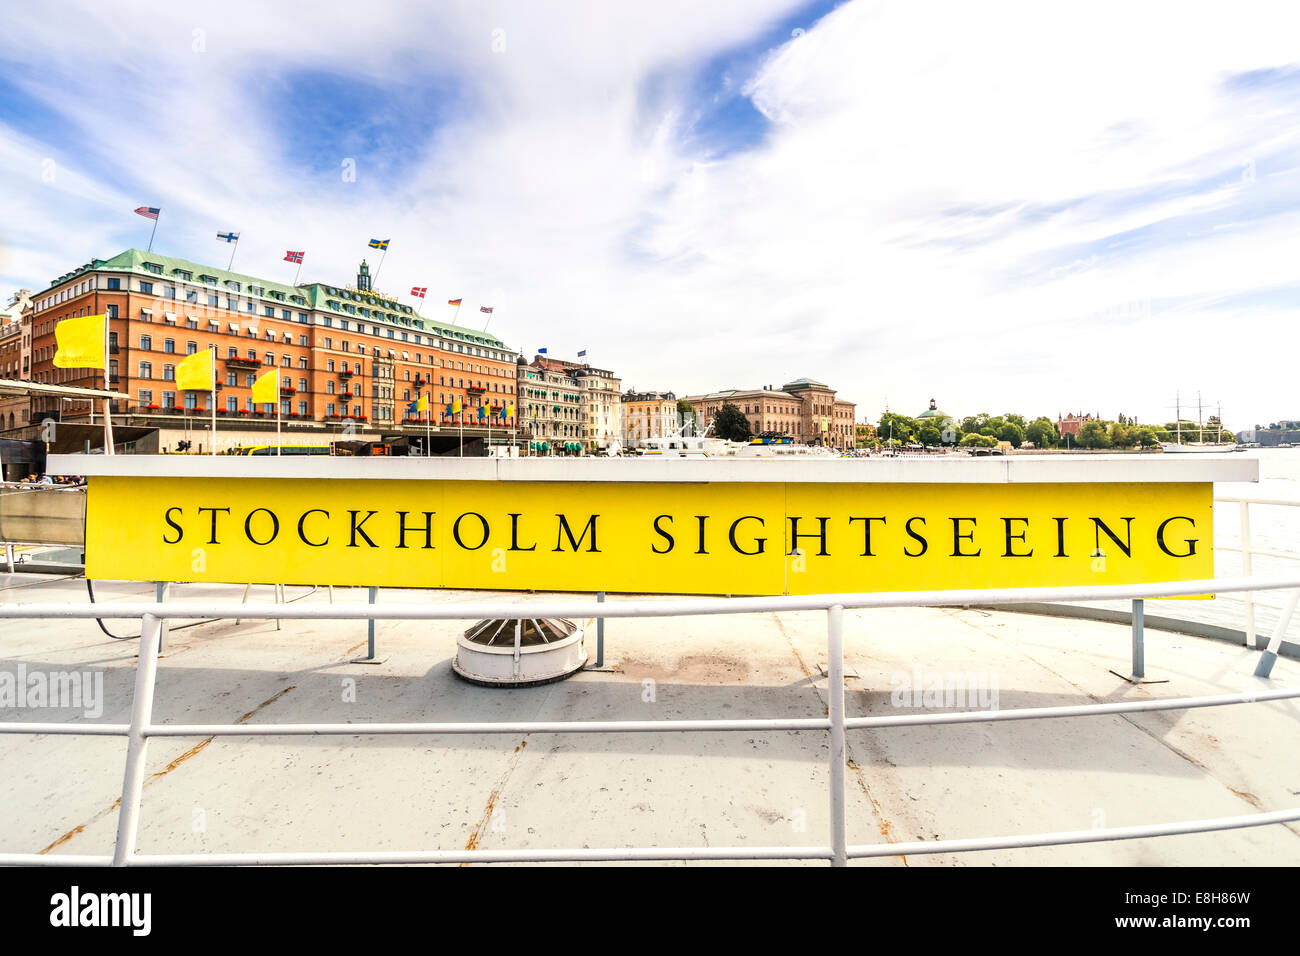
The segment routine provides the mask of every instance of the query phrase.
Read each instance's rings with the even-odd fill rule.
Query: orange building
[[[273,404],[253,405],[251,384],[269,368],[279,369],[281,418],[289,422],[315,423],[323,427],[360,424],[373,431],[424,430],[427,416],[435,427],[482,427],[491,413],[494,427],[514,425],[506,414],[515,394],[515,352],[493,335],[419,316],[411,307],[373,289],[367,263],[361,263],[355,286],[310,283],[292,286],[133,249],[107,260],[95,260],[57,279],[32,298],[32,380],[86,387],[108,386],[131,395],[131,402],[114,403],[114,412],[166,427],[167,416],[208,415],[212,398],[218,418],[249,422],[276,418]],[[107,384],[100,369],[55,369],[55,327],[62,319],[101,314],[109,316]],[[175,366],[189,354],[215,348],[217,373],[216,392],[176,389]],[[33,420],[59,416],[54,399],[33,399]],[[429,412],[413,408],[421,395],[428,396]],[[457,398],[463,411],[451,414]],[[64,408],[65,419],[78,410]]]

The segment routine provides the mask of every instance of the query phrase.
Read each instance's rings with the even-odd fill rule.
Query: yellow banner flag
[[[211,350],[203,350],[188,357],[179,363],[176,369],[176,388],[183,390],[213,390],[214,380],[214,365]]]
[[[427,393],[421,393],[416,406],[417,412],[424,412],[428,411],[429,405]]]
[[[509,403],[507,410],[507,417],[513,418],[515,414],[515,407],[513,403]]]
[[[461,401],[459,397],[455,397],[453,401],[452,410],[453,414],[457,414],[461,413],[462,409]]]
[[[252,400],[254,404],[270,403],[275,405],[279,400],[279,371],[273,368],[256,379],[252,389]]]
[[[106,368],[106,315],[97,315],[62,320],[55,327],[57,349],[52,363],[59,368]]]

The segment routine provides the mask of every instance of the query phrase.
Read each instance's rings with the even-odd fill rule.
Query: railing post
[[[1253,562],[1251,543],[1250,514],[1250,502],[1243,500],[1240,504],[1240,531],[1243,575],[1249,578],[1252,574]],[[1245,612],[1245,641],[1247,647],[1258,647],[1258,635],[1256,630],[1253,592],[1244,592]]]
[[[146,732],[151,720],[162,620],[150,614],[145,614],[142,619],[138,658],[122,791],[120,800],[117,835],[112,864],[116,866],[126,866],[134,854],[136,846],[141,793],[144,780],[148,738]]]
[[[156,582],[156,602],[160,604],[165,602],[169,598],[170,582]],[[161,622],[159,638],[159,653],[164,652],[166,645],[166,641],[169,634],[169,630],[167,622],[164,618]]]
[[[847,866],[847,847],[845,801],[846,758],[843,635],[843,606],[834,604],[828,610],[828,692],[831,741],[830,752],[830,833],[833,867]]]
[[[605,622],[603,617],[597,617],[597,658],[595,666],[599,668],[604,666],[604,628]],[[602,604],[605,600],[605,592],[600,590],[597,594],[597,602]]]
[[[1135,679],[1145,678],[1144,659],[1144,600],[1135,598],[1132,602],[1132,665],[1131,676]]]
[[[1256,677],[1265,678],[1269,677],[1279,652],[1284,634],[1293,616],[1300,598],[1300,590],[1292,590],[1274,631],[1267,648],[1261,656],[1254,673]]]
[[[375,639],[375,621],[373,617],[368,619],[368,658],[372,659],[376,656]],[[368,587],[368,603],[373,606],[377,601],[378,588],[375,586]]]

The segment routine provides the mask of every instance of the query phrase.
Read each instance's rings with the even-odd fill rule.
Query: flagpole
[[[303,263],[302,259],[305,259],[305,251],[302,258],[298,263],[298,267],[295,275],[294,286],[297,287],[301,272]]]
[[[281,410],[280,387],[281,383],[280,374],[277,369],[276,374],[276,400],[275,404],[276,412],[276,425],[277,447],[276,454],[278,458],[282,454],[281,439]]]
[[[154,218],[154,225],[151,231],[151,235],[148,246],[147,252],[151,252],[152,243],[154,239],[159,218],[161,213],[160,207],[158,213]]]
[[[459,312],[461,308],[461,303],[464,301],[462,296],[462,300],[457,303],[456,309],[456,313],[453,320],[453,324],[458,324]]]
[[[487,416],[487,451],[489,458],[491,453],[491,410],[489,405],[489,412]]]
[[[239,238],[235,238],[233,245],[232,252],[228,265],[228,271],[233,271],[233,259],[237,250]]]
[[[104,402],[104,435],[105,455],[114,455],[114,445],[110,410],[111,406],[109,398],[105,397]],[[109,369],[109,321],[106,313],[104,320],[104,371],[105,391],[111,391]],[[90,401],[91,415],[91,422],[93,426],[94,402]]]
[[[463,405],[462,410],[458,417],[458,457],[463,457]]]
[[[386,256],[387,248],[385,247],[381,252],[381,260],[379,265],[376,269],[373,281],[376,283]]]
[[[432,411],[431,392],[426,400],[426,443],[425,445],[426,457],[431,457],[431,423]]]
[[[215,363],[216,345],[210,345],[211,380],[210,401],[211,430],[212,438],[211,455],[216,456],[217,433],[216,428],[216,367]]]

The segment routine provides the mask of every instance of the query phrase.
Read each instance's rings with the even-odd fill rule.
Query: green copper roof
[[[98,270],[123,271],[175,281],[178,277],[195,284],[206,285],[219,292],[236,293],[244,297],[255,296],[266,300],[337,315],[344,319],[375,322],[401,329],[417,330],[462,342],[509,351],[514,351],[496,337],[484,332],[417,315],[413,309],[384,294],[317,282],[306,283],[296,286],[138,249],[129,249],[107,260],[96,259],[52,281],[50,288],[83,273]],[[370,314],[359,314],[363,308]]]
[[[792,388],[805,388],[809,387],[828,388],[824,383],[804,377],[801,377],[782,386],[782,390],[788,390]]]

